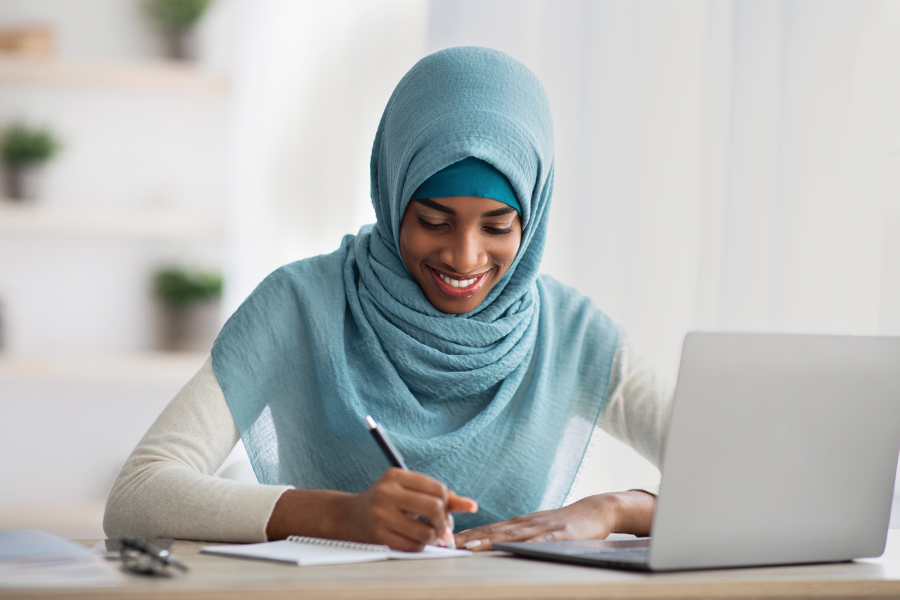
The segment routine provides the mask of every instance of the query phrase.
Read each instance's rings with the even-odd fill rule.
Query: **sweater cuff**
[[[225,501],[221,519],[221,539],[237,542],[267,542],[266,529],[270,518],[276,504],[283,493],[294,487],[290,486],[262,485],[246,483],[240,483],[233,487]]]
[[[632,488],[628,491],[640,491],[645,492],[654,496],[659,496],[659,491],[660,485],[653,485],[651,486],[645,486],[636,488]]]

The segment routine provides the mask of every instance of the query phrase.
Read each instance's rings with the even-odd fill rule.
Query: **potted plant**
[[[42,166],[57,154],[60,148],[60,144],[53,134],[46,128],[29,126],[21,122],[14,122],[0,133],[0,155],[4,164],[5,195],[10,198],[20,200],[35,198],[38,194],[38,181]]]
[[[153,291],[160,307],[161,321],[159,331],[159,344],[161,349],[176,351],[209,351],[220,327],[220,302],[223,284],[221,274],[213,271],[205,271],[180,267],[168,267],[157,270],[153,277]]]
[[[192,51],[190,47],[189,39],[194,27],[206,11],[211,0],[144,0],[143,5],[144,12],[157,29],[162,37],[164,55],[168,58],[179,60],[187,60],[191,57]]]

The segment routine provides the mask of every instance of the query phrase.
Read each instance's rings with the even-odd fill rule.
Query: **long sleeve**
[[[623,336],[617,349],[610,385],[610,397],[602,417],[602,429],[617,439],[629,445],[656,467],[660,466],[662,449],[673,398],[673,389],[643,359],[634,349],[627,336]]]
[[[660,487],[647,479],[649,472],[644,472],[635,478],[608,462],[614,459],[606,450],[612,448],[606,444],[604,432],[630,446],[655,466],[659,467],[663,444],[673,397],[673,389],[636,352],[628,337],[623,334],[619,339],[610,375],[606,406],[599,416],[582,462],[565,503],[571,503],[591,494],[625,490],[627,485],[656,495]],[[610,475],[616,481],[615,489],[606,487],[612,482],[606,480]],[[604,480],[598,487],[598,477]]]
[[[222,479],[212,476],[239,440],[239,434],[213,369],[211,357],[162,412],[125,463],[110,492],[104,517],[104,530],[110,538],[132,536],[231,542],[266,541],[266,527],[276,502],[289,486],[260,485]]]

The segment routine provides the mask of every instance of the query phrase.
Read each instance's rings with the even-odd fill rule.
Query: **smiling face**
[[[507,271],[515,258],[521,241],[522,229],[518,212],[508,205],[492,199],[476,197],[445,197],[409,201],[400,225],[400,251],[405,264],[431,303],[444,313],[461,314],[475,309]]]

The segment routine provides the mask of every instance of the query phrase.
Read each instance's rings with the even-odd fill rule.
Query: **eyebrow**
[[[417,199],[414,201],[438,211],[453,215],[457,214],[455,210],[451,208],[426,198],[421,199]],[[517,210],[511,206],[504,206],[504,207],[481,214],[482,217],[492,217],[501,216]]]
[[[487,212],[482,215],[482,217],[490,217],[501,216],[512,212],[516,212],[516,209],[511,206],[507,205],[502,208]]]
[[[423,205],[438,211],[453,215],[457,214],[455,210],[451,208],[444,205],[438,203],[426,198],[418,199],[414,201]]]

